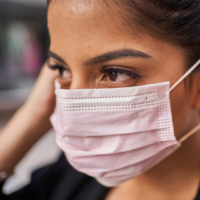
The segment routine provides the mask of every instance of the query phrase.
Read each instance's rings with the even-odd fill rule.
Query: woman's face
[[[61,67],[62,78],[60,77],[61,88],[71,89],[102,88],[132,87],[137,86],[163,82],[170,81],[171,87],[186,71],[185,62],[186,62],[183,51],[178,47],[169,43],[155,39],[148,35],[143,34],[138,31],[124,25],[120,17],[119,12],[114,5],[110,6],[92,1],[89,4],[84,1],[60,1],[58,0],[54,3],[50,3],[48,14],[48,24],[51,40],[49,65]],[[171,102],[173,118],[175,129],[176,137],[179,138],[194,126],[192,119],[194,112],[192,109],[196,96],[193,91],[185,88],[190,79],[186,79],[185,83],[181,82],[171,93]]]

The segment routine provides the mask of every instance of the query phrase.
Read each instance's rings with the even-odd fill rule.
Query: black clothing
[[[44,167],[34,172],[32,175],[31,183],[20,190],[12,194],[7,196],[0,192],[0,200],[103,200],[109,189],[101,185],[93,178],[79,172],[72,168],[68,163],[63,153],[58,161],[54,164]],[[200,200],[200,188],[197,195],[194,200]],[[2,188],[3,184],[1,184],[0,188]]]
[[[0,192],[0,200],[102,200],[106,194],[109,189],[101,185],[93,178],[79,172],[72,168],[68,163],[63,153],[58,161],[51,165],[42,168],[36,171],[32,174],[31,183],[20,190],[12,194],[7,196]],[[3,184],[1,184],[0,189],[2,188]]]

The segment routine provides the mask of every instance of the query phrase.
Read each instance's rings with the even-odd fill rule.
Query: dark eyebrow
[[[129,57],[144,58],[152,58],[151,56],[147,54],[140,51],[135,50],[131,49],[121,49],[123,50],[119,50],[107,53],[96,57],[89,60],[84,63],[86,65],[94,65],[94,64],[106,62],[112,60],[121,58],[125,57]]]
[[[67,64],[61,57],[49,50],[48,52],[48,56],[51,57],[52,57],[61,62],[67,65]]]
[[[146,58],[152,58],[151,56],[147,54],[137,50],[129,49],[121,49],[123,50],[119,50],[111,52],[95,57],[84,62],[84,65],[89,66],[105,62],[112,60],[121,58],[126,57]],[[48,56],[51,57],[52,57],[61,62],[62,62],[67,65],[67,64],[61,57],[49,50],[48,52]]]

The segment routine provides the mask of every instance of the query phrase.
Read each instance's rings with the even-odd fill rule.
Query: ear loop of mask
[[[181,82],[195,70],[198,65],[200,65],[200,59],[185,73],[170,89],[169,88],[169,92],[170,92]]]
[[[200,59],[184,74],[169,90],[170,93],[180,82],[181,82],[190,74],[200,65]],[[184,136],[180,139],[179,140],[180,144],[181,143],[183,142],[196,132],[200,129],[200,124],[197,125],[197,126],[190,131]]]

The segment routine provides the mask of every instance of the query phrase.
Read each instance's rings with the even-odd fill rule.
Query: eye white
[[[116,80],[117,81],[124,81],[130,78],[131,77],[125,74],[119,74],[119,72]]]
[[[72,76],[71,72],[68,70],[63,70],[62,77],[65,78],[71,78]]]

